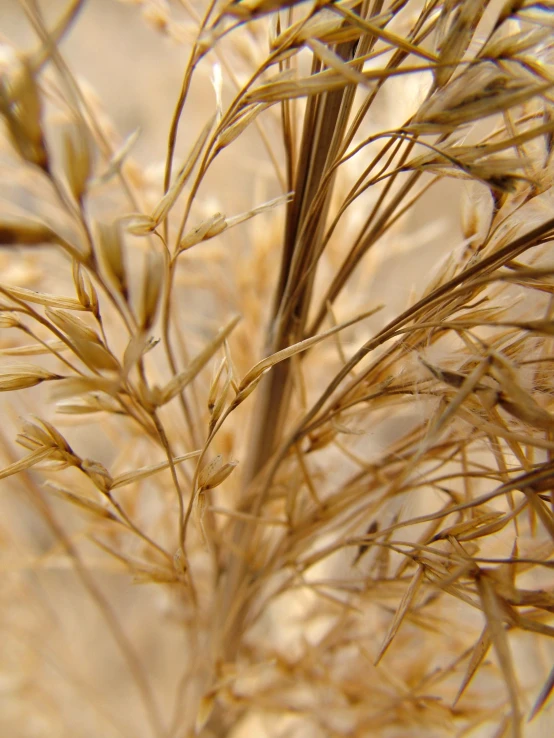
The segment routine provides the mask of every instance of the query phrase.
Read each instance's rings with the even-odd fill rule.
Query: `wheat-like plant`
[[[554,280],[554,5],[526,0],[138,0],[127,10],[188,54],[172,118],[156,120],[167,140],[165,161],[147,168],[134,154],[140,133],[119,132],[91,87],[67,60],[63,45],[93,0],[70,0],[55,18],[36,0],[19,0],[35,44],[25,48],[0,38],[0,103],[3,182],[10,182],[0,205],[0,389],[6,392],[2,428],[2,643],[0,705],[1,735],[184,738],[188,736],[549,737],[554,723],[552,649],[554,601]],[[149,93],[138,84],[128,99]]]

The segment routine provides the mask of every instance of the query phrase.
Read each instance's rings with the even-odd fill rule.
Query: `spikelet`
[[[14,391],[35,386],[45,381],[57,380],[62,377],[39,366],[28,364],[19,364],[7,365],[0,366],[0,391]]]
[[[98,223],[96,228],[97,236],[96,242],[102,265],[106,272],[109,278],[114,284],[121,295],[127,300],[128,296],[128,281],[124,257],[124,251],[121,231],[118,223],[105,224],[103,223]]]
[[[76,201],[81,202],[86,192],[88,182],[92,175],[92,156],[88,133],[82,125],[77,124],[69,130],[64,132],[63,138],[64,166],[66,176],[69,186],[71,192]]]
[[[42,106],[40,92],[29,60],[23,55],[14,58],[13,63],[10,67],[11,74],[4,73],[0,75],[0,115],[4,118],[11,141],[15,149],[25,161],[48,172],[49,168],[49,159],[42,126]]]
[[[29,219],[7,220],[0,218],[0,245],[35,245],[53,243],[59,242],[53,231],[44,224]]]
[[[140,324],[143,331],[148,331],[155,321],[162,293],[164,276],[164,266],[162,258],[156,253],[149,251],[147,254],[146,262],[144,267],[141,298],[139,313],[140,317]]]

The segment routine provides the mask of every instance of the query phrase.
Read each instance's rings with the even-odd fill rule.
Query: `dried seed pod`
[[[44,419],[36,418],[37,421],[43,426],[45,434],[57,448],[69,454],[73,454],[73,451],[65,438],[53,425]],[[27,434],[29,429],[32,425],[36,432],[40,430],[36,424],[26,423],[25,426]]]
[[[0,114],[4,117],[12,144],[23,159],[29,163],[38,166],[46,172],[49,172],[49,159],[42,127],[42,108],[39,90],[30,64],[24,56],[20,55],[14,59],[15,63],[9,68],[11,73],[0,76]]]
[[[0,328],[16,328],[21,325],[19,321],[15,316],[8,313],[4,313],[0,315]]]
[[[74,415],[89,414],[99,412],[105,412],[117,414],[122,414],[121,405],[108,395],[97,393],[89,393],[73,400],[66,400],[58,402],[56,409],[58,413]]]
[[[217,454],[214,458],[203,467],[199,473],[198,478],[198,484],[200,488],[206,487],[210,478],[219,471],[223,464],[223,458],[221,454]]]
[[[50,480],[44,484],[49,490],[62,499],[77,507],[102,519],[106,519],[118,522],[118,518],[105,507],[101,504],[82,495],[76,494],[72,491],[67,489],[58,483]]]
[[[218,149],[222,149],[228,146],[239,137],[244,130],[258,117],[258,115],[268,108],[268,104],[255,104],[246,112],[241,114],[240,117],[224,129],[220,134],[217,141]]]
[[[231,384],[231,377],[228,375],[220,394],[213,408],[213,409],[209,424],[209,431],[211,432],[217,423],[224,409],[227,397]]]
[[[56,407],[57,413],[69,415],[83,415],[95,413],[105,410],[100,404],[90,399],[91,395],[73,401],[66,401],[58,403]],[[120,408],[118,406],[115,412],[120,412]]]
[[[204,488],[206,490],[215,488],[224,482],[230,475],[238,464],[238,461],[232,461],[224,464],[210,477],[206,481]]]
[[[517,105],[521,105],[551,88],[553,83],[549,81],[538,83],[524,76],[510,73],[487,61],[471,67],[431,95],[419,109],[413,120],[411,127],[419,133],[447,133],[497,113],[501,113]]]
[[[320,430],[309,435],[310,444],[307,451],[312,452],[324,448],[330,444],[335,438],[337,434],[336,428],[332,427],[324,427]]]
[[[180,581],[186,581],[186,558],[183,552],[182,548],[179,548],[174,555],[173,560],[174,568]]]
[[[164,265],[162,257],[155,252],[149,251],[147,254],[146,263],[144,267],[140,309],[139,313],[140,317],[140,324],[143,331],[148,331],[155,321],[163,287],[164,275]]]
[[[225,216],[220,213],[216,213],[198,226],[193,229],[183,238],[179,244],[178,253],[188,249],[202,241],[210,239],[224,231],[227,227]]]
[[[208,122],[203,129],[192,148],[187,159],[181,168],[172,185],[161,200],[149,219],[151,224],[151,230],[164,221],[173,206],[177,200],[190,176],[199,158],[217,117],[217,112]],[[143,220],[143,227],[147,227],[146,220]]]
[[[119,372],[120,366],[117,360],[107,348],[101,343],[74,337],[71,340],[76,350],[76,352],[84,362],[91,368],[97,370],[105,370]]]
[[[101,492],[105,493],[109,491],[112,485],[113,480],[107,469],[99,462],[88,459],[84,459],[80,465],[81,470],[89,477],[94,484]]]
[[[97,333],[76,316],[68,312],[47,307],[45,311],[46,316],[72,339],[90,341],[100,344],[101,340]]]
[[[199,373],[223,343],[240,320],[240,316],[235,316],[227,325],[223,327],[201,352],[191,361],[187,369],[175,376],[165,387],[162,392],[160,405],[168,402],[180,393]]]
[[[43,428],[29,421],[24,421],[22,427],[22,432],[18,434],[17,441],[19,444],[31,450],[42,447],[56,447],[57,444],[49,433]]]
[[[139,360],[159,343],[159,340],[147,336],[143,333],[139,333],[132,336],[125,350],[123,360],[123,372],[126,377]]]
[[[51,457],[55,453],[55,449],[41,447],[22,459],[19,460],[0,470],[0,480],[19,473]]]
[[[212,691],[202,697],[199,704],[195,724],[195,732],[197,735],[201,733],[205,725],[208,721],[213,711],[216,700],[216,696]]]
[[[203,467],[198,476],[198,485],[200,490],[207,490],[212,489],[220,485],[232,472],[239,462],[235,461],[223,463],[223,457],[219,453],[214,459]]]
[[[462,58],[473,37],[476,28],[486,8],[486,4],[479,0],[463,0],[463,2],[457,2],[455,11],[450,4],[445,4],[443,12],[449,14],[449,26],[447,34],[440,42],[439,65],[434,71],[436,87],[442,87],[448,82],[456,69],[458,60]]]
[[[434,366],[430,364],[420,357],[421,363],[439,380],[455,388],[460,388],[467,377],[461,373],[442,369],[442,368]]]
[[[76,201],[81,202],[86,191],[87,185],[92,173],[92,153],[90,139],[88,132],[83,124],[77,124],[68,131],[64,132],[63,139],[64,168],[69,187]]]
[[[125,265],[124,253],[121,230],[118,223],[113,222],[108,224],[102,223],[96,223],[96,229],[97,237],[96,241],[100,255],[102,265],[108,276],[126,301],[128,297],[128,284],[127,273]]]
[[[214,375],[213,375],[208,396],[207,404],[209,412],[212,413],[219,393],[219,381],[223,370],[227,364],[227,360],[225,356],[214,370]]]
[[[57,243],[59,239],[51,229],[42,223],[28,219],[8,220],[0,218],[0,245],[35,245],[47,243]]]
[[[251,368],[243,378],[239,386],[239,393],[247,389],[252,382],[259,379],[261,375],[277,364],[305,351],[311,348],[327,338],[357,323],[381,310],[383,306],[379,306],[371,310],[356,316],[354,319],[346,321],[318,335],[306,339],[275,353],[259,362],[255,366]]]
[[[517,379],[515,370],[501,355],[495,355],[491,369],[491,373],[503,389],[498,394],[498,404],[507,412],[517,419],[534,427],[550,431],[554,430],[554,417],[537,403],[533,396],[522,387]]]
[[[26,289],[21,287],[2,285],[2,291],[10,296],[26,302],[37,304],[48,307],[70,310],[82,311],[84,308],[80,302],[74,298],[49,294]]]
[[[18,390],[35,386],[44,381],[57,380],[63,378],[58,375],[43,368],[34,365],[26,364],[20,364],[16,365],[5,365],[0,368],[0,391],[11,391]]]
[[[155,219],[147,215],[138,214],[131,216],[127,222],[126,230],[131,234],[137,236],[143,236],[148,235],[154,231],[158,224]]]
[[[58,354],[69,349],[65,342],[61,341],[51,341],[40,343],[35,343],[28,345],[8,347],[0,349],[0,355],[7,356],[33,356],[48,355],[54,352]],[[29,332],[24,325],[17,326],[25,333]]]
[[[265,375],[269,373],[272,367],[266,367],[253,379],[246,384],[243,381],[238,388],[238,391],[231,404],[231,408],[234,409],[240,404],[254,391]]]
[[[83,308],[92,312],[98,320],[100,314],[99,309],[98,296],[90,278],[86,270],[82,267],[77,259],[73,259],[72,268],[73,279],[79,301]]]
[[[194,500],[193,511],[195,520],[197,527],[201,534],[205,547],[209,549],[209,540],[205,523],[205,516],[208,505],[208,501],[204,489],[200,489],[196,495]]]
[[[61,464],[61,468],[80,464],[80,459],[75,455],[65,438],[51,424],[44,420],[37,418],[37,423],[32,423],[28,421],[24,421],[22,432],[17,437],[17,443],[22,446],[32,451],[39,449],[50,449],[51,453],[49,457]]]

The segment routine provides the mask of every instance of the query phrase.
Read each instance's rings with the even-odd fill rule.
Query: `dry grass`
[[[157,170],[133,158],[138,133],[122,138],[96,96],[64,59],[63,47],[87,0],[72,0],[52,24],[35,0],[19,0],[37,42],[23,50],[4,38],[0,58],[0,112],[3,118],[2,165],[13,186],[0,208],[0,389],[12,392],[4,406],[2,492],[2,733],[11,736],[443,736],[547,736],[552,726],[554,567],[553,263],[549,252],[554,238],[554,9],[550,3],[411,0],[173,2],[136,0],[136,10],[152,30],[190,50],[173,118],[157,122],[168,130],[167,159]],[[232,174],[244,188],[221,187],[222,171]],[[460,225],[442,216],[450,208]]]

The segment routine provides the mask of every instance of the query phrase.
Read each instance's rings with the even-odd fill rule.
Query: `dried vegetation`
[[[548,736],[553,717],[554,507],[554,280],[554,9],[551,3],[417,0],[135,2],[149,28],[190,51],[168,132],[167,156],[160,170],[142,168],[133,154],[138,133],[122,138],[92,91],[64,59],[63,44],[87,1],[72,0],[54,24],[46,21],[37,0],[20,0],[37,45],[21,50],[2,38],[0,69],[4,178],[14,183],[0,210],[0,389],[11,393],[4,404],[2,486],[2,694],[4,735],[17,736],[469,736]],[[217,187],[222,168],[232,168],[245,191]],[[211,110],[199,126],[196,79]],[[459,225],[442,217],[447,209],[459,214]],[[11,422],[19,424],[16,447],[11,441]]]

